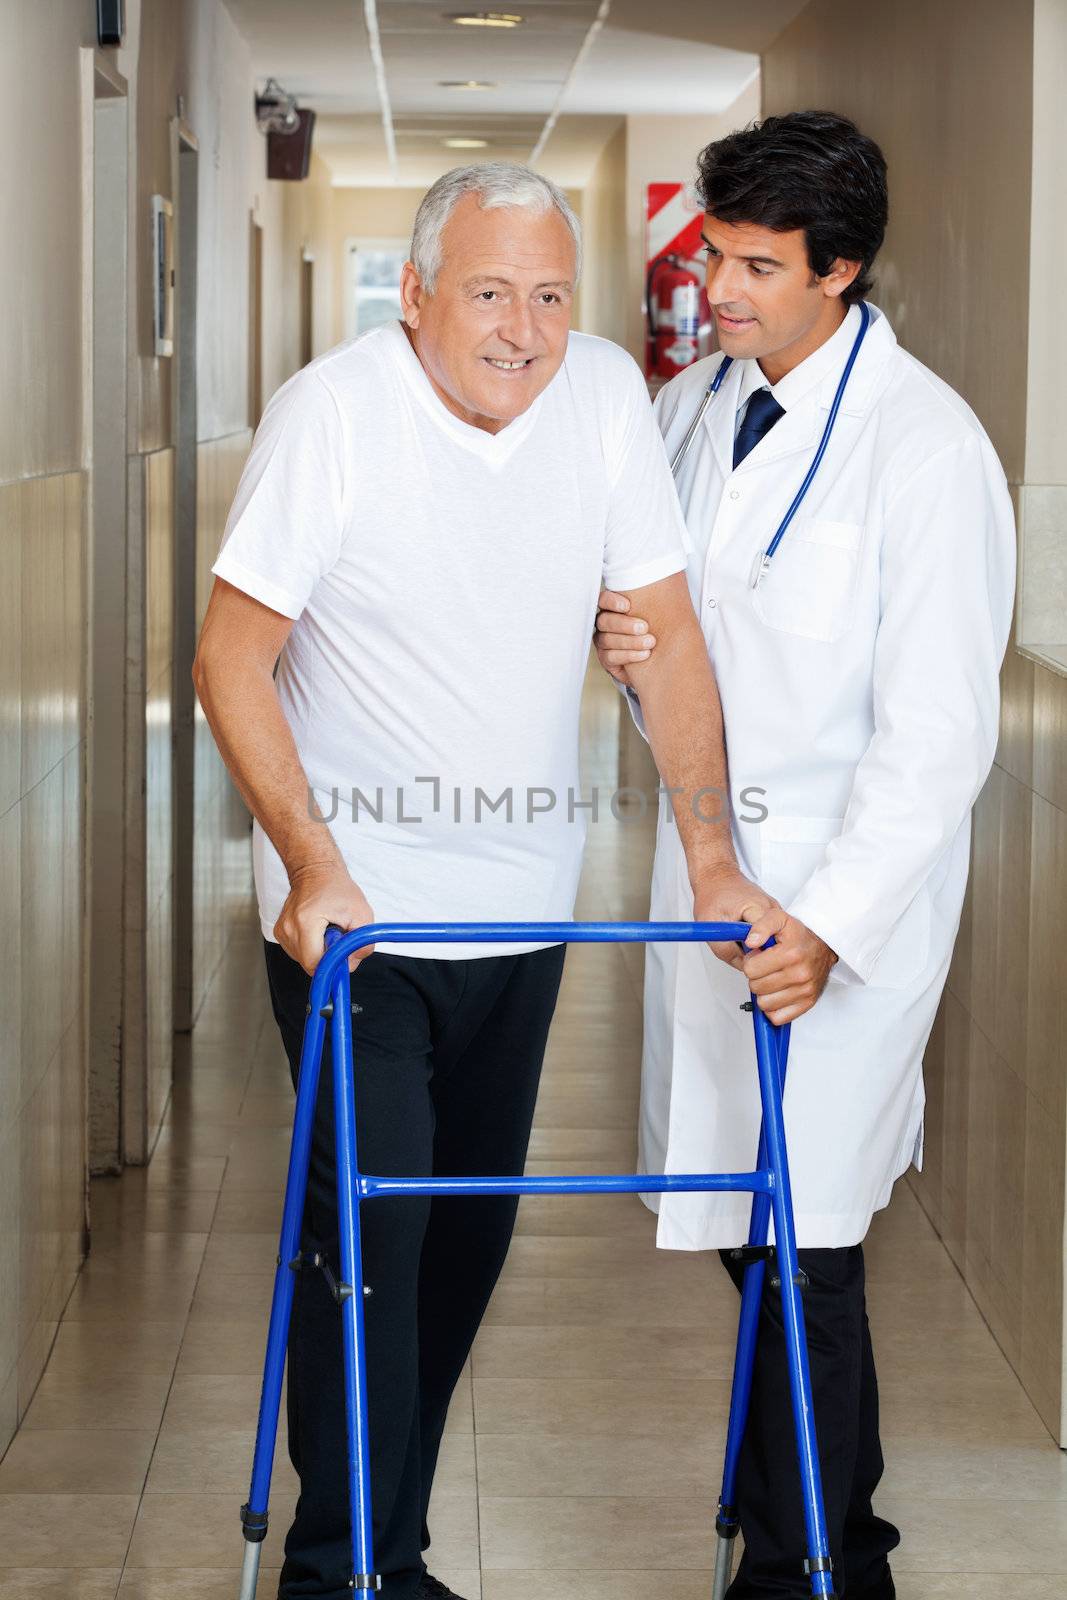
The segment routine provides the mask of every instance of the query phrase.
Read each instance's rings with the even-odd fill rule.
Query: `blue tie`
[[[761,388],[751,396],[740,428],[735,439],[732,465],[736,469],[755,446],[784,414],[784,409],[774,398],[769,389]]]

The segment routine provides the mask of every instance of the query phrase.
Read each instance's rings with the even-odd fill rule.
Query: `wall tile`
[[[944,1000],[945,1062],[942,1153],[942,1236],[947,1249],[958,1267],[963,1269],[967,1219],[967,1177],[969,1134],[969,1087],[972,1021],[955,995],[946,992]]]
[[[996,910],[995,1024],[992,1038],[998,1053],[1022,1079],[1026,1077],[1027,1018],[1029,951],[1032,791],[1006,772],[1002,775],[998,860],[998,884]]]
[[[80,1007],[74,1014],[63,1036],[60,1049],[60,1129],[59,1138],[61,1186],[59,1219],[60,1241],[59,1265],[65,1286],[63,1297],[64,1303],[84,1254],[87,1201],[87,1088],[84,1013]]]
[[[18,1423],[18,1404],[17,1367],[14,1367],[6,1378],[0,1377],[0,1456],[4,1453],[15,1433]]]
[[[168,449],[155,452],[145,458],[145,484],[146,506],[145,526],[146,554],[145,681],[149,689],[159,692],[170,671],[173,652],[173,629],[172,625],[174,508],[173,486],[174,452]]]
[[[1036,793],[1032,799],[1029,960],[1027,1003],[1027,1084],[1057,1128],[1063,1131],[1067,1106],[1067,942],[1063,934],[1063,908],[1067,903],[1067,816]]]
[[[1062,1120],[1052,1120],[1043,1104],[1031,1092],[1026,1101],[1026,1148],[1023,1221],[1021,1243],[1023,1263],[1020,1376],[1047,1426],[1058,1440],[1065,1442],[1060,1423],[1060,1392],[1062,1361],[1063,1246],[1063,1208],[1065,1173],[1065,1146]]]
[[[946,987],[966,1006],[970,1003],[973,941],[973,894],[974,840],[972,823],[972,838],[968,880],[961,915],[960,923],[951,959]]]
[[[60,1256],[59,1199],[64,1179],[61,1167],[61,1103],[62,1059],[58,1050],[30,1100],[24,1105],[19,1121],[19,1343],[20,1353],[35,1338],[53,1287]]]
[[[21,793],[28,793],[59,761],[63,752],[63,687],[65,648],[65,612],[63,564],[65,493],[62,475],[22,481],[22,523],[21,596],[22,611],[21,694]]]
[[[18,1355],[19,1311],[19,1130],[16,1124],[0,1129],[0,1270],[0,1393],[14,1372]],[[3,1433],[4,1418],[0,1414],[0,1452],[4,1448]]]
[[[997,952],[997,914],[999,883],[999,857],[1002,799],[1006,775],[995,764],[974,810],[971,879],[971,953],[970,992],[965,1001],[967,1008],[989,1039],[994,1037],[998,959]]]
[[[21,1026],[22,1003],[20,978],[22,958],[20,921],[11,908],[20,907],[21,844],[22,807],[16,804],[0,817],[0,905],[9,908],[8,914],[0,918],[0,1133],[14,1123],[21,1098],[22,1053]]]
[[[1035,663],[1023,654],[1010,642],[1001,673],[1001,708],[1000,739],[996,759],[1000,766],[1028,788],[1033,784],[1033,724]]]
[[[6,813],[21,794],[21,751],[22,605],[21,584],[24,488],[20,482],[0,486],[0,815]]]
[[[1019,641],[1039,653],[1045,646],[1064,646],[1067,623],[1063,614],[1062,597],[1067,588],[1067,545],[1063,536],[1067,521],[1067,486],[1060,484],[1023,484],[1019,490],[1022,542],[1025,557],[1020,570],[1021,587],[1018,627]]]
[[[146,931],[147,1030],[148,1064],[148,1126],[153,1131],[160,1125],[171,1086],[173,1054],[172,930],[170,897],[168,893],[149,915]]]
[[[19,1221],[18,1238],[19,1258],[18,1281],[18,1343],[20,1352],[28,1344],[40,1315],[49,1281],[41,1243],[44,1229],[43,1210],[43,1194],[40,1177],[43,1158],[44,1132],[40,1115],[40,1087],[21,1111],[18,1127],[18,1146]]]
[[[1062,811],[1067,811],[1067,677],[1037,664],[1034,670],[1034,725],[1033,788]]]
[[[169,1092],[172,1068],[172,934],[171,921],[173,858],[172,722],[174,505],[173,488],[174,452],[166,448],[145,457],[145,569],[146,597],[145,632],[145,889],[144,970],[146,1017],[147,1129],[151,1144]]]
[[[85,876],[86,850],[85,819],[85,781],[86,743],[80,740],[67,753],[63,761],[63,823],[61,917],[61,968],[60,991],[57,996],[62,1028],[66,1029],[82,1002],[82,973],[84,957]]]
[[[172,837],[173,820],[172,795],[172,750],[171,701],[168,687],[166,694],[149,690],[146,712],[147,719],[145,748],[146,864],[146,902],[150,913],[170,891],[173,872]]]
[[[64,474],[64,521],[63,566],[64,618],[63,627],[63,749],[68,750],[84,736],[86,722],[86,675],[88,636],[87,616],[85,495],[87,475],[80,472]]]
[[[1021,1342],[1023,1258],[1019,1247],[1023,1232],[1026,1151],[1027,1095],[1024,1083],[1001,1057],[993,1057],[993,1163],[990,1178],[991,1207],[989,1303],[980,1305],[1005,1353],[1017,1371],[1019,1365]]]
[[[911,1183],[926,1213],[936,1228],[941,1226],[943,1203],[943,1159],[946,1052],[944,1011],[945,1003],[943,999],[938,1009],[924,1056],[923,1072],[926,1096],[923,1165],[921,1172],[911,1172]]]
[[[58,764],[20,801],[21,823],[21,1027],[22,1055],[20,1095],[23,1103],[32,1095],[57,1050],[62,1029],[61,1011],[54,998],[62,954],[62,878],[57,872],[64,846],[64,770]]]
[[[996,1089],[995,1054],[991,1044],[976,1023],[971,1019],[970,1026],[967,1120],[965,1258],[969,1284],[982,1295],[988,1296],[992,1256],[992,1220],[995,1156],[996,1110]]]

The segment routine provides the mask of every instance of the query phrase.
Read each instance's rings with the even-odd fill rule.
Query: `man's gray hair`
[[[456,204],[467,194],[477,194],[482,209],[516,206],[546,212],[554,208],[564,219],[574,240],[576,254],[575,283],[580,273],[582,253],[580,225],[562,190],[555,184],[527,166],[508,162],[485,162],[451,170],[435,182],[424,197],[416,213],[411,248],[411,260],[428,292],[433,294],[442,260],[441,234]]]

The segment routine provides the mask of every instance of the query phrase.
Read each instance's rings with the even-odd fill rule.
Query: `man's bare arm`
[[[221,755],[243,799],[274,845],[288,873],[291,891],[274,931],[281,945],[310,973],[323,952],[323,936],[330,921],[348,930],[374,920],[371,908],[349,875],[328,826],[312,813],[308,781],[278,698],[273,672],[293,622],[221,579],[216,579],[203,625],[192,672],[197,694]],[[371,952],[367,948],[349,964]]]
[[[824,991],[830,971],[838,956],[796,917],[785,915],[774,901],[768,912],[755,920],[747,940],[749,952],[742,960],[732,948],[718,946],[715,952],[744,972],[760,1007],[778,1025],[791,1022],[811,1009]],[[595,633],[596,648],[601,664],[620,684],[636,687],[635,675],[646,671],[643,662],[656,659],[660,648],[654,632],[631,597],[605,590],[601,593]],[[767,951],[760,947],[773,936],[777,943]],[[647,729],[648,717],[641,689],[642,709]],[[633,593],[642,597],[656,586]]]
[[[645,620],[659,644],[648,660],[630,665],[629,680],[640,698],[646,731],[664,786],[672,791],[672,802],[693,888],[706,872],[737,865],[730,832],[725,745],[721,707],[715,678],[683,574],[676,574],[629,594],[633,613]]]
[[[774,906],[774,902],[740,873],[732,843],[727,765],[722,714],[717,685],[702,633],[693,609],[684,574],[677,574],[629,594],[633,613],[643,619],[658,642],[648,660],[629,665],[629,680],[640,698],[646,732],[665,788],[670,790],[675,819],[685,854],[699,920],[752,920]]]

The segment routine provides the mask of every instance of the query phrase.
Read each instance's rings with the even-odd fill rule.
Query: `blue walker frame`
[[[311,985],[301,1055],[294,1121],[249,1499],[240,1511],[245,1545],[239,1600],[254,1600],[261,1552],[268,1525],[268,1503],[295,1276],[301,1262],[300,1237],[326,1020],[331,1021],[341,1279],[334,1289],[341,1306],[354,1591],[380,1588],[373,1554],[360,1220],[360,1204],[381,1195],[498,1195],[660,1192],[752,1192],[753,1200],[748,1244],[737,1252],[745,1264],[722,1489],[716,1520],[717,1544],[712,1600],[723,1600],[731,1577],[733,1542],[740,1528],[734,1497],[737,1464],[747,1418],[766,1261],[769,1221],[773,1215],[795,1434],[803,1497],[808,1554],[804,1564],[815,1600],[832,1600],[834,1591],[815,1427],[782,1106],[790,1026],[777,1027],[750,1000],[763,1119],[755,1170],[740,1173],[382,1179],[359,1172],[357,1153],[349,955],[370,943],[563,943],[743,941],[750,928],[746,923],[621,922],[373,924],[344,935],[331,928]]]

